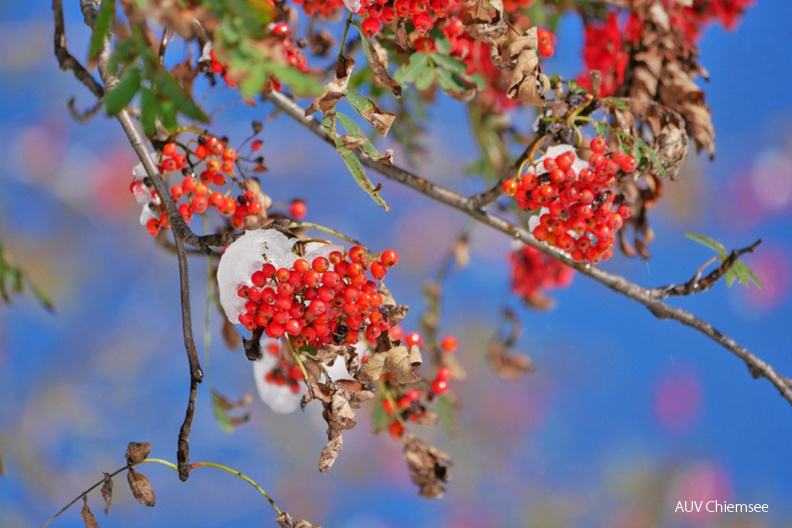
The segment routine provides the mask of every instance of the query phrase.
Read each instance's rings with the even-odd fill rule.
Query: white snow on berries
[[[278,268],[292,269],[294,261],[302,257],[310,263],[319,256],[327,258],[332,251],[344,252],[343,246],[313,242],[305,245],[305,255],[301,257],[293,252],[293,248],[298,239],[290,237],[275,229],[263,229],[254,231],[248,231],[228,247],[221,258],[218,268],[217,275],[221,304],[229,320],[235,324],[239,324],[239,316],[245,312],[245,300],[237,295],[238,288],[242,285],[252,287],[251,275],[261,268],[263,264],[269,263]]]

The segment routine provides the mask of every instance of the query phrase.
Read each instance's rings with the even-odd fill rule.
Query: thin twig
[[[611,289],[636,301],[645,306],[658,318],[675,320],[700,332],[727,349],[744,362],[754,378],[763,377],[772,383],[787,401],[792,404],[792,380],[777,373],[772,367],[738,343],[715,328],[708,322],[687,311],[663,303],[654,291],[631,282],[624,277],[612,274],[589,264],[575,261],[561,251],[536,240],[529,231],[498,216],[472,206],[469,199],[451,190],[436,184],[395,165],[389,165],[375,161],[359,151],[355,153],[364,165],[378,172],[387,178],[409,187],[435,200],[460,211],[480,222],[504,233],[576,269],[581,273],[603,284]],[[283,112],[329,144],[334,145],[319,121],[305,116],[302,109],[293,101],[282,94],[273,92],[264,96]]]
[[[65,33],[65,28],[62,4],[62,0],[52,0],[52,7],[55,25],[54,36],[54,51],[60,67],[62,71],[72,71],[77,79],[81,82],[95,95],[97,99],[102,99],[104,95],[104,89],[100,84],[81,63],[70,54],[67,47],[67,41]]]
[[[654,295],[659,299],[664,299],[670,296],[684,296],[699,293],[708,290],[729,271],[742,255],[753,252],[763,240],[759,239],[750,246],[732,251],[729,256],[724,259],[721,264],[706,276],[701,279],[701,269],[687,283],[680,285],[671,285],[652,289],[650,293]]]
[[[178,439],[177,459],[180,479],[185,482],[189,477],[190,470],[189,463],[189,437],[195,409],[198,385],[203,379],[203,373],[201,369],[193,337],[191,313],[189,275],[187,256],[183,242],[178,236],[174,235],[174,241],[178,258],[179,266],[180,284],[182,311],[182,325],[185,348],[187,353],[190,371],[190,389],[188,403],[185,418],[181,427]]]
[[[96,102],[94,106],[82,112],[76,108],[76,99],[73,97],[68,100],[67,106],[73,118],[80,123],[84,123],[89,121],[99,113],[103,107],[103,102],[101,99]]]

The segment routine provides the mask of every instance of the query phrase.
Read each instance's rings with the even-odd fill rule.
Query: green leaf
[[[458,75],[456,75],[450,71],[441,69],[436,71],[436,76],[439,85],[442,90],[450,94],[456,94],[469,92],[471,89],[470,85],[464,83]]]
[[[737,276],[733,267],[726,272],[725,277],[725,282],[726,280],[727,287],[731,287],[737,278]]]
[[[103,47],[105,37],[109,34],[110,28],[115,17],[115,0],[103,0],[99,12],[96,18],[90,44],[89,53],[89,60],[93,62],[97,58]]]
[[[416,87],[419,91],[427,90],[428,88],[432,86],[435,76],[436,70],[432,68],[427,68],[429,69],[419,71],[414,83]]]
[[[343,146],[342,139],[337,133],[335,120],[331,115],[323,118],[322,123],[330,136],[335,142],[336,148],[356,182],[376,203],[389,212],[390,208],[380,196],[378,191],[375,191],[375,187],[366,174],[361,162],[353,152]]]
[[[454,412],[452,404],[447,396],[440,396],[437,400],[436,407],[436,411],[440,420],[444,425],[449,436],[453,436],[456,432],[456,425]]]
[[[141,121],[144,133],[148,137],[153,137],[156,132],[157,100],[153,91],[149,89],[142,89],[141,94],[140,103]]]
[[[231,419],[221,405],[222,397],[213,389],[211,389],[211,403],[214,416],[218,424],[223,431],[230,434],[234,432],[234,427],[231,422]]]
[[[265,70],[260,67],[251,67],[246,70],[248,75],[240,84],[239,87],[240,91],[244,97],[251,97],[261,92],[267,82],[268,76]]]
[[[723,257],[727,257],[727,252],[724,246],[720,243],[704,235],[689,232],[684,233],[685,236],[710,248],[718,253]]]
[[[431,58],[437,65],[444,69],[465,77],[467,71],[467,66],[463,63],[449,56],[438,53],[432,53]]]
[[[170,73],[166,69],[161,69],[155,76],[156,84],[158,91],[174,103],[179,111],[189,118],[205,122],[209,121],[208,117],[201,108],[196,105],[190,96]]]
[[[608,124],[603,122],[597,122],[593,124],[593,128],[596,134],[602,137],[606,137],[610,128]]]
[[[744,272],[747,276],[749,280],[755,284],[759,289],[764,289],[763,284],[753,270],[745,264],[741,262],[736,263],[745,268]]]
[[[370,99],[353,90],[348,89],[345,94],[346,99],[355,110],[363,117],[375,109],[375,104]]]
[[[753,282],[759,289],[763,289],[763,285],[759,279],[751,269],[746,264],[741,261],[736,261],[729,271],[733,272],[739,282],[745,286],[749,286]]]
[[[265,64],[265,69],[278,77],[281,82],[289,86],[293,91],[299,95],[317,95],[321,93],[322,89],[321,85],[312,77],[303,72],[291,67],[269,62]]]
[[[336,112],[336,118],[348,133],[356,137],[363,139],[363,150],[367,155],[373,159],[378,159],[381,155],[354,120],[348,116],[340,112]]]
[[[158,113],[161,119],[163,126],[170,132],[175,132],[178,127],[177,115],[178,111],[177,107],[173,102],[168,100],[169,101],[158,101]]]
[[[645,150],[646,153],[653,166],[659,171],[663,177],[668,177],[667,170],[662,163],[662,160],[658,156],[656,152],[652,148],[648,147]]]
[[[394,74],[393,78],[399,83],[415,83],[418,78],[428,73],[433,76],[433,70],[429,62],[429,56],[423,52],[419,52],[411,55],[408,63],[401,66]]]
[[[28,283],[34,296],[38,301],[45,309],[51,313],[53,313],[56,311],[56,307],[54,303],[48,295],[36,285],[28,279]]]
[[[375,403],[374,407],[372,411],[371,421],[373,426],[375,430],[380,431],[387,429],[390,423],[390,419],[388,415],[384,410],[382,406],[382,399],[378,399]]]
[[[118,84],[106,93],[104,99],[106,110],[109,115],[115,115],[125,108],[131,101],[139,89],[141,81],[141,72],[139,68],[133,65],[126,68],[121,77]]]

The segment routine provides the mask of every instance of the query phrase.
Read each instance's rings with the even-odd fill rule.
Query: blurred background
[[[576,277],[572,287],[554,294],[558,306],[549,313],[531,312],[509,293],[508,238],[481,226],[472,231],[471,265],[448,279],[440,332],[460,338],[459,358],[471,377],[452,386],[460,400],[454,436],[441,429],[416,432],[453,456],[452,479],[443,500],[425,501],[409,480],[398,441],[371,434],[365,407],[357,428],[345,434],[345,450],[327,475],[315,468],[324,440],[324,424],[315,403],[302,414],[276,415],[257,399],[249,408],[253,419],[229,435],[213,419],[207,383],[200,389],[190,457],[236,467],[262,484],[285,510],[327,527],[699,527],[757,528],[792,525],[792,481],[788,446],[792,431],[792,408],[767,381],[753,381],[744,364],[713,342],[679,324],[657,320],[648,311],[585,277]],[[57,304],[57,314],[46,313],[29,294],[0,309],[0,448],[7,473],[0,478],[0,525],[6,528],[38,526],[106,472],[122,466],[128,441],[151,441],[154,457],[173,460],[189,384],[181,333],[176,259],[156,246],[138,222],[139,210],[128,190],[135,159],[117,123],[100,116],[88,124],[74,122],[65,105],[75,95],[79,109],[94,103],[85,89],[57,67],[52,51],[52,20],[47,2],[0,2],[0,129],[8,150],[0,171],[0,242]],[[713,110],[718,154],[713,164],[693,155],[652,217],[657,236],[649,263],[617,255],[602,267],[647,286],[684,282],[711,256],[710,250],[682,236],[686,230],[706,234],[734,249],[764,239],[758,251],[744,259],[764,282],[764,290],[720,283],[710,293],[671,301],[703,317],[787,375],[792,375],[790,294],[792,246],[792,71],[786,66],[792,3],[761,1],[750,9],[736,33],[709,26],[702,43],[701,61],[711,74],[706,97]],[[383,195],[394,209],[387,214],[359,191],[337,154],[284,118],[265,124],[263,153],[270,171],[262,177],[263,187],[283,209],[297,195],[308,202],[308,218],[369,243],[375,252],[394,246],[403,258],[388,280],[399,301],[413,306],[404,329],[415,329],[422,309],[421,287],[467,220],[398,184],[383,181]],[[110,515],[105,519],[98,491],[89,498],[102,526],[271,526],[274,515],[268,504],[242,480],[204,468],[183,483],[166,467],[151,465],[140,468],[152,481],[158,505],[148,510],[135,502],[119,475]],[[481,189],[481,181],[460,177],[476,148],[456,103],[443,98],[431,112],[427,140],[429,155],[417,172],[467,194]],[[497,379],[484,360],[484,347],[497,328],[502,305],[514,308],[525,328],[518,348],[536,360],[538,371],[514,383]],[[255,391],[251,366],[240,352],[229,352],[218,335],[220,320],[213,311],[210,385],[231,399]],[[571,77],[580,69],[581,21],[565,18],[560,27],[556,52],[545,68]],[[711,500],[769,504],[767,515],[693,515],[673,513],[679,500]],[[265,119],[270,109],[234,105],[222,112],[216,128],[238,143],[248,135],[251,118]],[[206,290],[206,262],[191,260],[195,321],[200,349]],[[65,2],[70,47],[78,58],[87,55],[88,32],[81,22],[76,2]],[[52,526],[82,526],[77,506]],[[234,96],[213,91],[204,103],[214,109]]]

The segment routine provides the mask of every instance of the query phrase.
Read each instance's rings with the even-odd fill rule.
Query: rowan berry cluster
[[[272,342],[266,347],[266,352],[277,359],[277,364],[267,371],[263,378],[264,382],[279,387],[288,387],[292,394],[299,394],[302,388],[301,383],[305,378],[299,365],[291,365],[287,364],[281,355],[281,346],[276,342]]]
[[[525,246],[512,252],[510,258],[512,266],[511,271],[511,281],[512,291],[529,302],[544,291],[568,287],[572,282],[574,275],[574,269],[556,260],[545,255],[540,251],[530,246]]]
[[[387,384],[387,392],[381,403],[383,411],[389,416],[390,422],[388,428],[389,432],[393,438],[399,439],[405,431],[404,422],[422,423],[427,417],[427,404],[437,397],[445,395],[449,390],[449,383],[452,377],[451,370],[446,366],[440,366],[436,371],[434,379],[425,386],[417,388],[409,388],[400,384]],[[411,332],[405,335],[401,327],[397,326],[389,330],[390,337],[395,340],[403,340],[404,344],[409,347],[415,345],[420,347],[424,345],[423,337],[417,332]],[[458,348],[458,340],[452,336],[445,336],[440,343],[440,349],[447,353],[452,353]]]
[[[618,150],[609,154],[604,153],[607,145],[603,137],[595,137],[589,146],[593,153],[587,163],[579,159],[571,146],[550,147],[546,156],[539,160],[537,171],[533,167],[518,179],[510,179],[504,182],[503,189],[506,194],[515,198],[519,207],[524,210],[538,212],[538,224],[531,229],[535,238],[570,254],[573,259],[580,261],[584,260],[594,263],[608,259],[612,256],[616,233],[631,214],[630,206],[617,204],[617,186],[621,175],[632,172],[638,167],[636,159]]]
[[[229,176],[233,175],[237,152],[222,140],[213,136],[200,136],[194,151],[189,151],[173,142],[164,145],[160,162],[158,168],[166,178],[174,172],[183,177],[180,183],[170,186],[170,194],[183,219],[189,224],[195,214],[203,214],[211,207],[215,208],[222,216],[229,217],[232,228],[237,229],[244,227],[246,217],[262,214],[264,208],[252,191],[246,191],[236,198],[229,196],[230,190],[225,192],[218,190],[228,184]],[[134,180],[129,188],[141,203],[141,196],[149,195],[145,211],[149,214],[144,223],[151,236],[156,236],[162,228],[169,228],[170,224],[161,201],[147,179],[141,177]],[[193,170],[202,164],[204,169],[196,179]]]
[[[362,0],[361,9],[357,12],[367,15],[360,26],[368,36],[372,36],[379,32],[383,24],[390,24],[395,18],[412,24],[420,36],[425,34],[440,20],[444,18],[450,13],[458,12],[459,4],[458,0],[440,0],[422,1],[400,0]]]
[[[389,269],[398,263],[398,254],[393,250],[387,250],[380,255],[378,260],[372,260],[361,246],[352,246],[348,252],[332,251],[327,258],[320,256],[310,261],[299,257],[289,268],[277,268],[272,263],[266,262],[250,276],[251,287],[243,283],[237,287],[237,295],[246,300],[238,321],[251,331],[262,330],[269,337],[275,339],[290,335],[292,345],[298,348],[304,346],[319,348],[327,344],[356,344],[363,337],[371,342],[391,326],[382,310],[383,299],[378,290],[378,282],[383,280]]]

